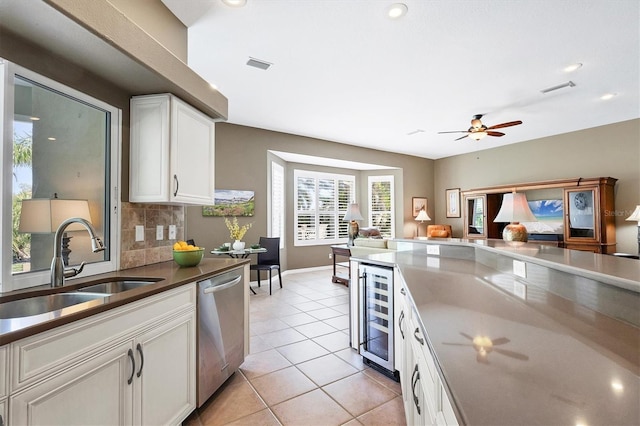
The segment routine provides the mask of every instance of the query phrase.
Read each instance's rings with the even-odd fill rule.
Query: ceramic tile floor
[[[184,422],[185,426],[231,425],[277,425],[326,426],[347,424],[351,426],[361,425],[406,425],[399,384],[363,364],[360,356],[349,348],[348,319],[348,290],[344,285],[331,283],[331,269],[318,271],[288,274],[283,277],[283,290],[274,279],[273,296],[268,295],[268,280],[250,299],[251,351],[241,367],[210,400],[197,410]]]

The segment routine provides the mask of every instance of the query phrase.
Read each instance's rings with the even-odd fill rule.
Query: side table
[[[331,245],[333,264],[333,270],[332,283],[341,283],[349,287],[350,278],[350,264],[349,259],[351,255],[349,247],[346,245]],[[338,262],[337,259],[338,256],[347,257],[346,262],[344,261]]]

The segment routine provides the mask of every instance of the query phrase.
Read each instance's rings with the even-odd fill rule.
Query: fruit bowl
[[[204,248],[200,248],[196,250],[173,250],[173,258],[178,265],[185,267],[189,267],[198,265],[202,259],[204,254]]]

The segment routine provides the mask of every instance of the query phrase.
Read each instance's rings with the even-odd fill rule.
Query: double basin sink
[[[0,303],[0,320],[5,319],[21,318],[61,310],[82,303],[107,297],[115,293],[119,293],[155,283],[158,280],[142,280],[123,280],[104,282],[93,284],[89,284],[83,287],[75,289],[71,291],[45,295],[29,297],[4,303]]]

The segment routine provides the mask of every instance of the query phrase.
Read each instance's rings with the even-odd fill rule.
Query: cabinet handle
[[[418,364],[416,364],[412,376],[412,394],[415,406],[418,413],[419,414],[421,414],[421,409],[419,405],[419,400],[415,392],[415,387],[420,379],[420,375],[418,367]]]
[[[138,352],[140,356],[140,367],[137,373],[136,372],[136,377],[140,377],[143,368],[144,362],[144,357],[141,345],[139,342],[136,347],[136,349]]]
[[[418,336],[419,331],[420,332],[418,327],[417,326],[414,332],[414,338],[422,345],[424,345],[424,340],[423,338]]]
[[[173,195],[174,197],[177,196],[178,191],[179,187],[179,182],[176,174],[174,174],[175,190]]]
[[[403,340],[405,339],[405,337],[402,326],[402,323],[404,319],[404,311],[401,311],[401,315],[400,313],[399,318],[398,324],[399,330]]]
[[[406,295],[406,291],[404,287],[403,286],[400,290],[400,292],[402,295]]]
[[[132,383],[135,372],[135,362],[134,355],[132,349],[129,349],[127,353],[127,354],[130,359],[132,363],[132,367],[131,374],[126,383],[130,385]]]

